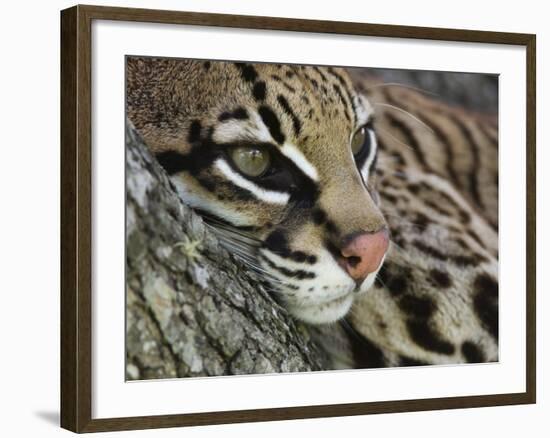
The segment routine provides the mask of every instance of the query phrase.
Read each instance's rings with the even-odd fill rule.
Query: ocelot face
[[[377,205],[373,169],[376,163],[377,141],[372,126],[372,108],[367,99],[355,92],[345,71],[333,68],[136,58],[128,58],[127,83],[128,115],[171,177],[184,201],[201,213],[226,247],[257,273],[262,283],[298,319],[315,324],[335,321],[347,313],[356,295],[368,291],[383,261],[389,241],[385,220]]]

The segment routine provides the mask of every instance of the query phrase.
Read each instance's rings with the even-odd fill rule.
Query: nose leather
[[[340,250],[344,259],[343,264],[346,271],[355,281],[363,281],[370,273],[374,272],[378,269],[389,246],[389,236],[386,228],[374,233],[362,233],[356,236]]]

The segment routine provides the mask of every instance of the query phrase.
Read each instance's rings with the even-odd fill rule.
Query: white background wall
[[[1,17],[0,112],[0,253],[1,259],[0,304],[0,431],[3,436],[32,436],[47,437],[70,434],[58,428],[59,378],[59,94],[59,10],[74,5],[69,1],[49,1],[4,2]],[[112,0],[108,2],[88,2],[96,4],[338,20],[537,33],[538,116],[538,261],[538,370],[538,404],[534,406],[505,407],[266,423],[106,434],[112,436],[186,437],[257,436],[270,437],[311,435],[323,436],[371,436],[476,437],[480,436],[509,437],[523,436],[538,437],[547,436],[550,410],[549,387],[543,368],[550,363],[549,349],[541,349],[550,327],[543,317],[548,309],[543,293],[549,287],[549,276],[543,272],[544,246],[550,244],[549,233],[542,224],[548,223],[550,211],[543,200],[543,188],[548,179],[544,172],[544,164],[549,164],[549,153],[541,146],[549,141],[549,128],[542,123],[550,117],[547,106],[550,90],[545,81],[550,75],[548,55],[550,34],[544,2],[531,0],[516,2],[465,0],[454,2],[411,0],[377,1],[340,0],[332,2],[281,0],[266,2],[247,0],[230,1],[214,0],[160,1]]]

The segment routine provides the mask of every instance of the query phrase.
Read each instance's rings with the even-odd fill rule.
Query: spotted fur
[[[498,359],[498,169],[497,124],[492,118],[451,108],[416,91],[400,87],[386,87],[364,78],[360,70],[314,67],[128,57],[127,62],[127,114],[172,179],[184,201],[200,212],[224,245],[258,274],[259,282],[298,319],[319,326],[311,329],[334,358],[334,367],[369,367],[493,361]],[[388,227],[393,241],[383,263],[360,284],[343,270],[338,254],[344,243],[359,232],[373,233]],[[258,179],[245,176],[236,168],[227,151],[242,145],[260,145],[271,152],[272,171]],[[369,131],[368,147],[354,157],[349,145],[354,134],[363,127]]]

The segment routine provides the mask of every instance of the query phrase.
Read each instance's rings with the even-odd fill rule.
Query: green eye
[[[363,127],[355,133],[352,139],[351,146],[352,153],[355,155],[358,155],[362,148],[365,143],[366,137],[368,135],[367,131],[365,127]]]
[[[270,163],[270,155],[264,148],[240,146],[232,149],[230,155],[236,167],[244,174],[251,177],[258,177],[264,174],[269,167]]]

